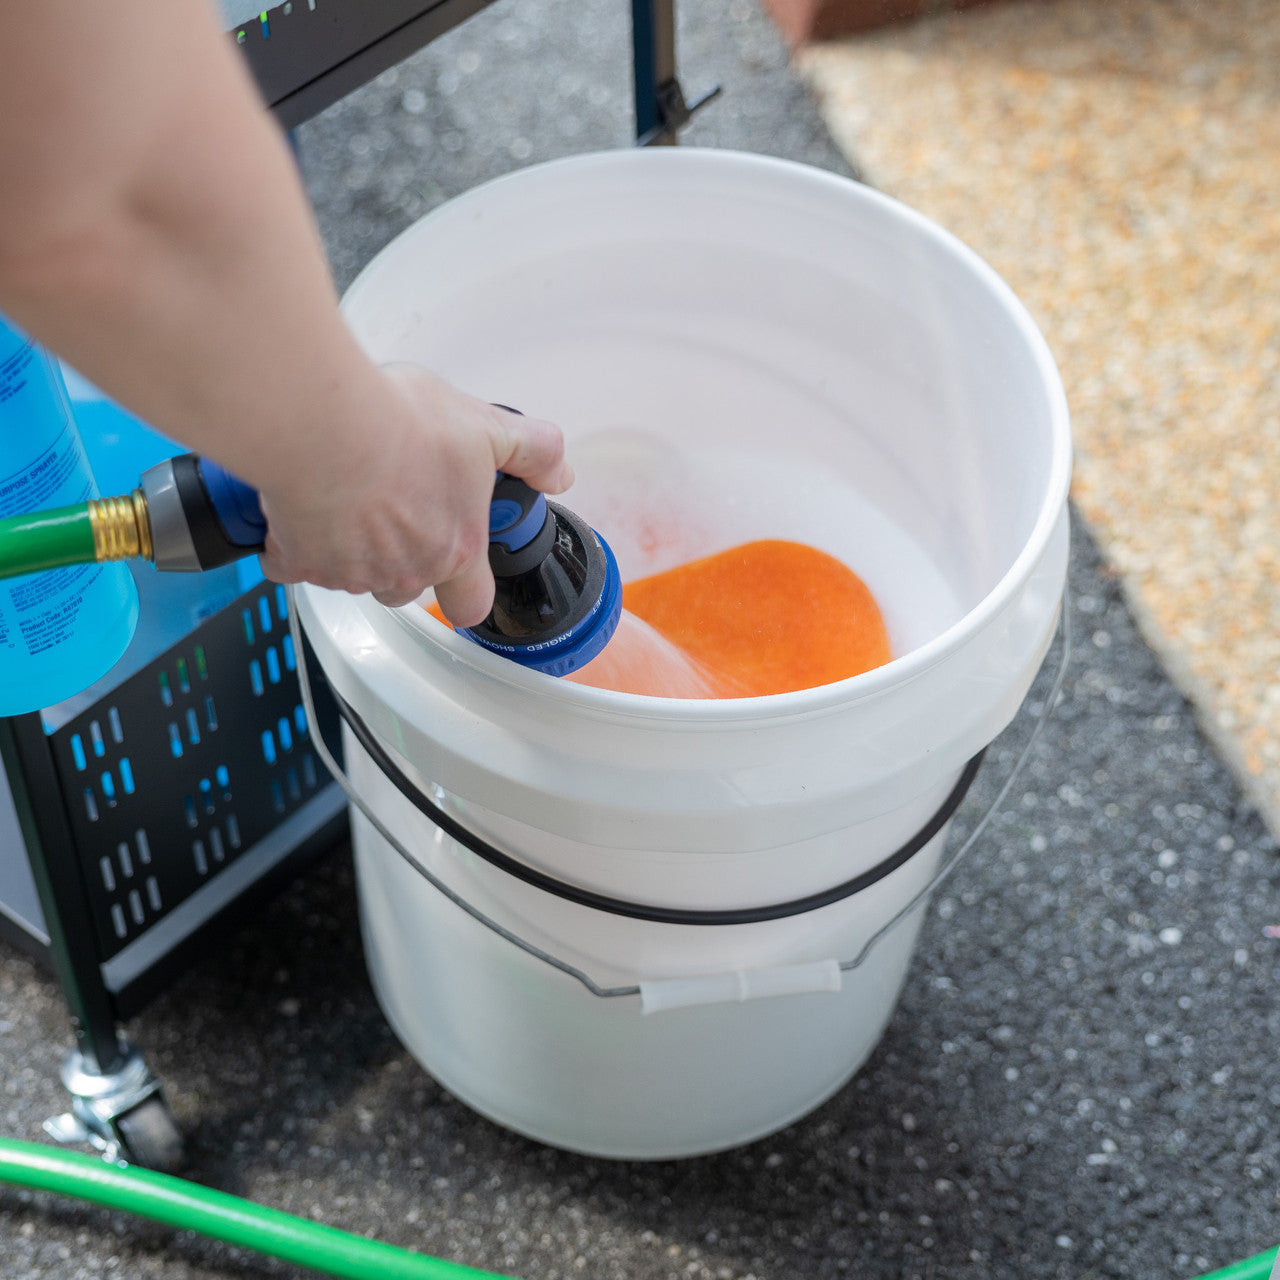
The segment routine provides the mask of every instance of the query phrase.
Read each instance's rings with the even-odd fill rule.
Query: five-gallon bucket
[[[579,479],[562,500],[609,538],[627,580],[756,538],[794,538],[837,556],[866,580],[884,610],[895,659],[841,683],[752,700],[669,700],[602,691],[528,671],[453,634],[416,605],[398,609],[309,587],[299,593],[300,618],[347,713],[346,766],[366,815],[353,814],[363,934],[377,996],[404,1044],[445,1087],[496,1122],[555,1145],[608,1157],[661,1158],[708,1152],[755,1139],[800,1117],[837,1090],[870,1054],[894,1009],[967,767],[1013,718],[1052,640],[1066,573],[1069,425],[1060,381],[1040,333],[1005,284],[971,252],[924,218],[858,183],[791,163],[734,153],[663,149],[588,155],[527,169],[467,193],[415,224],[374,259],[343,302],[350,325],[377,360],[419,360],[475,394],[560,423]]]

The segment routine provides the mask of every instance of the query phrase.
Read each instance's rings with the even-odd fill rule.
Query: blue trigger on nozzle
[[[533,505],[525,513],[520,503],[510,499],[501,499],[491,502],[489,529],[491,543],[499,543],[509,552],[515,552],[527,545],[538,535],[546,521],[547,509],[545,496],[539,493]]]
[[[496,500],[491,503],[489,526],[489,532],[491,536],[504,532],[518,521],[522,513],[522,509],[519,503],[509,500]]]

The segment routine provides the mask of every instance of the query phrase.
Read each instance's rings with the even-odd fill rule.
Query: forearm
[[[362,356],[339,319],[323,253],[287,148],[257,100],[237,56],[204,3],[170,3],[144,10],[132,0],[98,7],[53,0],[38,7],[36,38],[65,45],[48,57],[43,74],[25,74],[30,106],[22,143],[0,148],[10,158],[9,197],[0,196],[0,306],[133,410],[266,488],[298,470],[302,450],[336,446],[360,405],[370,413],[393,411],[384,381]],[[65,132],[71,123],[79,145],[39,144],[41,128]],[[64,49],[72,29],[77,47]]]
[[[218,29],[209,0],[166,0],[156,8],[137,0],[42,0],[20,10],[22,41],[0,41],[0,308],[147,422],[233,470],[260,490],[269,525],[263,568],[278,579],[373,593],[385,603],[405,603],[430,584],[455,624],[472,625],[488,612],[494,590],[487,560],[489,506],[495,470],[507,470],[554,494],[572,481],[556,426],[503,412],[416,367],[384,372],[363,355],[342,321],[310,212],[287,148],[250,86],[238,53]],[[19,28],[18,0],[0,0],[0,31]]]

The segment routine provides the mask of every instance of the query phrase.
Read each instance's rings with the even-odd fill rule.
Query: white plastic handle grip
[[[823,992],[838,993],[842,986],[841,967],[836,959],[697,976],[639,981],[642,1013],[646,1015],[677,1008],[741,1002],[761,998]]]

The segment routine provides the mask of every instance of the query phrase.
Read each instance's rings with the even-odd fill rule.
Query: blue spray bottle
[[[123,654],[132,637],[138,619],[138,597],[132,576],[126,564],[79,564],[0,582],[0,717],[51,706],[83,690],[106,673]],[[0,314],[0,517],[82,503],[99,496],[56,360]]]

